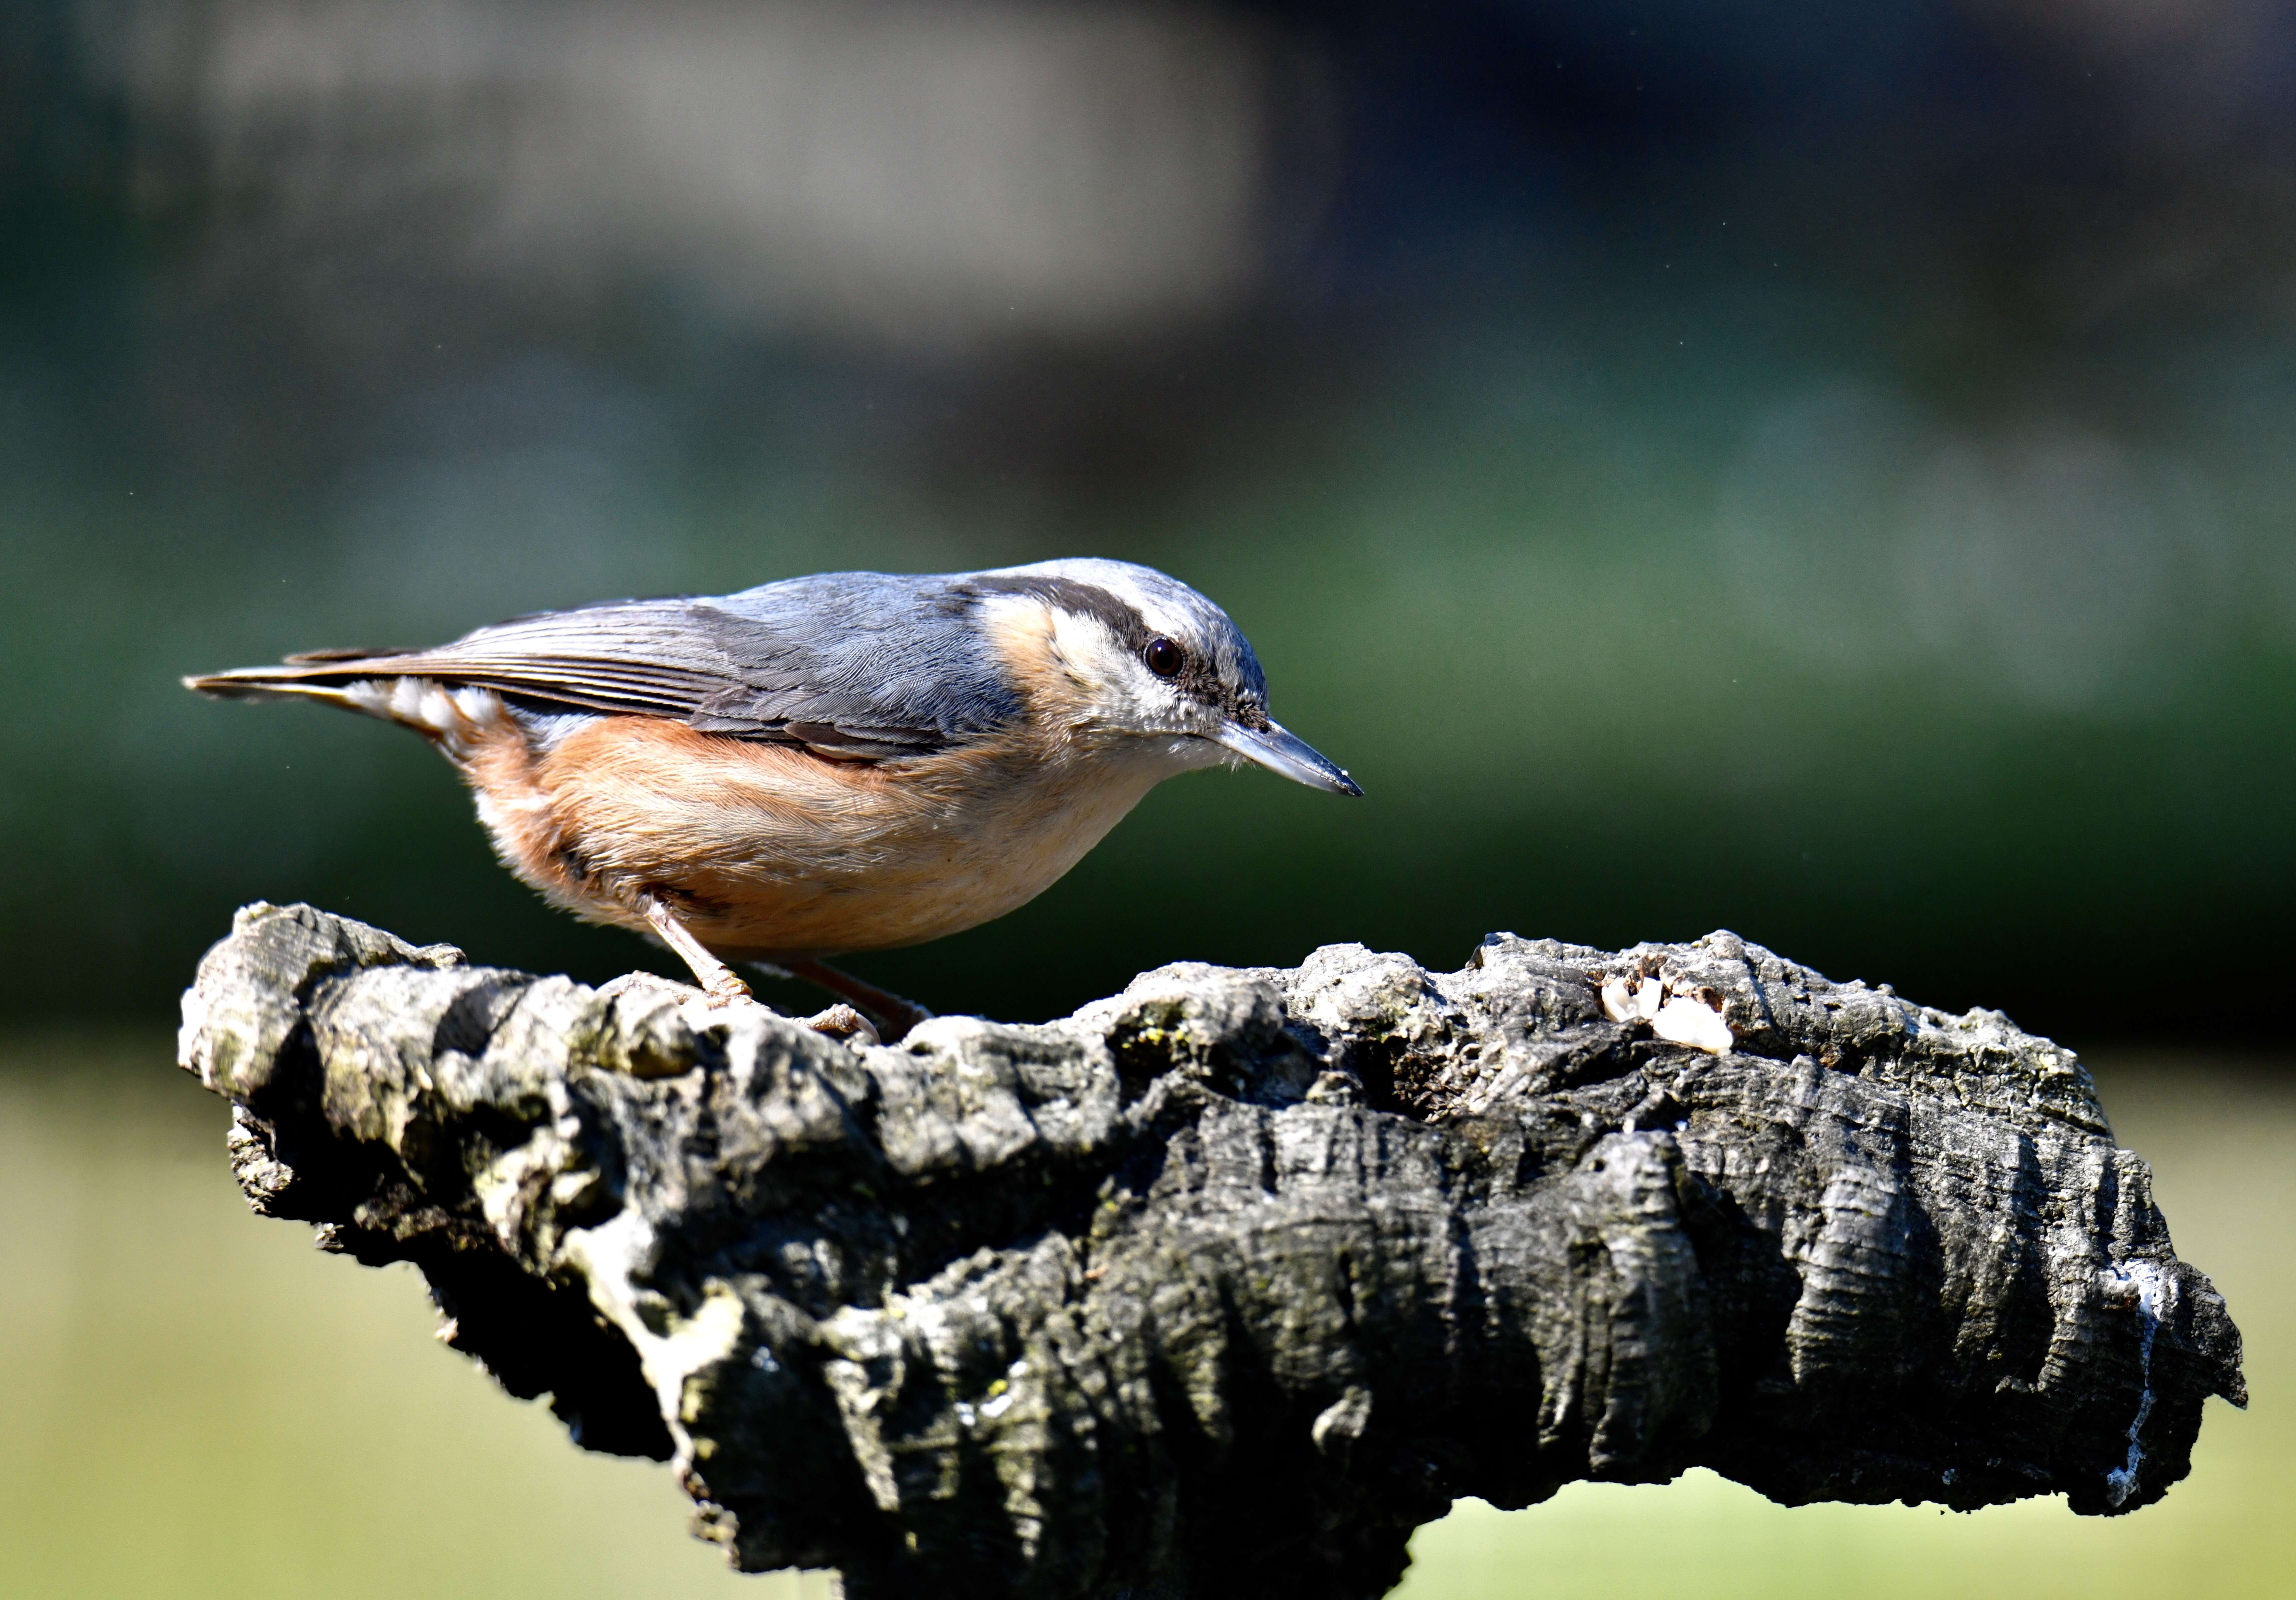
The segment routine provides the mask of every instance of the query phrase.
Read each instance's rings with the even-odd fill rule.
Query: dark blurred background
[[[2279,1024],[2296,854],[2296,8],[2284,0],[1876,0],[1853,8],[1684,0],[1615,4],[744,4],[711,0],[12,0],[0,15],[0,990],[13,1019],[167,1015],[196,956],[242,900],[305,898],[497,962],[602,978],[657,954],[552,914],[496,867],[449,769],[406,734],[333,713],[197,702],[176,677],[328,644],[424,644],[512,613],[617,595],[721,591],[829,567],[943,570],[1085,553],[1156,563],[1222,601],[1259,646],[1280,717],[1359,775],[1370,798],[1348,805],[1253,774],[1172,784],[1037,905],[962,939],[855,964],[939,1008],[1054,1015],[1168,959],[1290,964],[1319,942],[1356,939],[1447,967],[1493,928],[1607,945],[1728,927],[1817,966],[1955,1008],[1990,1004],[2070,1043],[2259,1038]]]
[[[1173,4],[1155,0],[0,0],[0,1595],[480,1600],[599,1595],[823,1600],[825,1576],[738,1580],[680,1529],[684,1499],[659,1468],[580,1454],[551,1419],[430,1342],[420,1281],[313,1254],[303,1228],[249,1218],[223,1161],[223,1108],[168,1066],[174,997],[241,901],[303,898],[494,962],[602,979],[660,953],[551,913],[495,866],[451,771],[408,734],[332,712],[198,702],[176,678],[318,645],[428,644],[513,613],[619,595],[721,591],[825,568],[947,570],[1082,553],[1155,562],[1225,603],[1260,647],[1278,715],[1364,780],[1354,803],[1250,773],[1172,783],[1039,902],[965,937],[854,964],[941,1009],[1045,1018],[1174,958],[1291,964],[1319,942],[1357,939],[1448,967],[1494,928],[1609,945],[1729,927],[1825,970],[1955,1008],[1988,1004],[2093,1054],[2119,1135],[2150,1160],[2184,1256],[2215,1276],[2248,1336],[2251,1415],[2211,1406],[2191,1479],[2157,1509],[2101,1524],[2051,1501],[1945,1519],[1923,1507],[1778,1507],[1702,1473],[1665,1489],[1587,1484],[1508,1517],[1471,1502],[1421,1534],[1406,1597],[2280,1596],[2296,1557],[2296,1081],[2284,1023],[2296,827],[2296,0],[1689,0]]]

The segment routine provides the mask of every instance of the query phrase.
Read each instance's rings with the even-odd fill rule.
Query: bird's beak
[[[1346,772],[1279,725],[1270,722],[1262,729],[1251,729],[1231,720],[1215,738],[1215,742],[1249,760],[1295,782],[1350,796],[1360,796],[1363,791]]]

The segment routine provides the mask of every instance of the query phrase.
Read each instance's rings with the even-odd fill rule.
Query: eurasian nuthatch
[[[1082,558],[947,577],[835,573],[775,582],[723,597],[611,602],[513,619],[423,652],[332,650],[184,681],[193,690],[231,698],[306,697],[398,723],[427,736],[463,773],[503,863],[552,902],[586,919],[652,933],[686,961],[714,999],[747,997],[726,959],[768,962],[820,983],[901,1025],[921,1013],[819,962],[824,955],[909,946],[974,926],[1021,907],[1061,877],[1156,784],[1183,770],[1242,760],[1343,795],[1362,792],[1350,776],[1267,717],[1265,677],[1250,644],[1225,612],[1188,586],[1139,564]]]

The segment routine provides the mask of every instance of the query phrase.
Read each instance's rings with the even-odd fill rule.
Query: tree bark
[[[1861,984],[1837,984],[1726,933],[1616,953],[1495,934],[1454,974],[1351,946],[1323,948],[1295,971],[1175,965],[1043,1027],[938,1017],[895,1047],[849,1048],[757,1005],[709,1010],[688,987],[636,973],[599,989],[485,967],[308,907],[252,906],[206,958],[184,1004],[182,1062],[234,1106],[234,1169],[258,1212],[316,1223],[328,1249],[422,1268],[455,1344],[521,1398],[544,1393],[585,1447],[672,1460],[710,1538],[743,1570],[834,1565],[851,1596],[1375,1596],[1401,1575],[1409,1533],[1464,1494],[1518,1507],[1578,1478],[1658,1482],[1702,1464],[1778,1500],[1931,1501],[1963,1508],[2050,1492],[2094,1514],[2147,1506],[2185,1473],[2207,1394],[2243,1403],[2239,1336],[2210,1281],[2176,1259],[2142,1159],[2117,1147],[2080,1063],[1991,1012],[1949,1017]]]

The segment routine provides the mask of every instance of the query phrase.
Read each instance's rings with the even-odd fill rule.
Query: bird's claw
[[[850,1045],[876,1046],[882,1042],[876,1028],[852,1005],[840,1002],[807,1020],[806,1025],[814,1030]]]
[[[747,984],[728,970],[712,977],[703,990],[707,1004],[713,1009],[743,1004],[758,1004]]]

